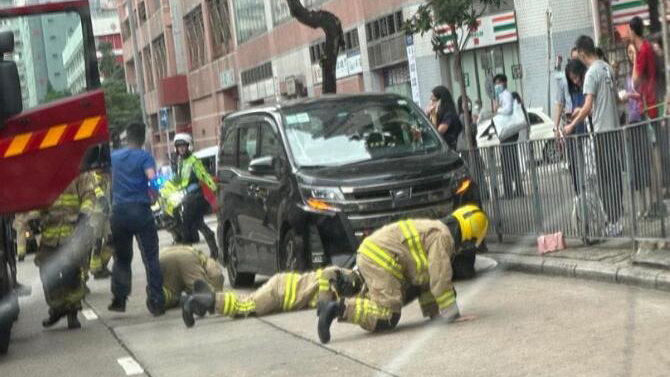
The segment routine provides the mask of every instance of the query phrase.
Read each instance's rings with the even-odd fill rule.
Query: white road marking
[[[82,310],[82,314],[88,322],[89,321],[97,320],[98,318],[97,314],[92,310],[90,309],[84,309],[86,310]]]
[[[132,375],[143,374],[144,372],[143,368],[131,357],[124,357],[117,359],[117,361],[125,371],[126,375],[130,376]]]

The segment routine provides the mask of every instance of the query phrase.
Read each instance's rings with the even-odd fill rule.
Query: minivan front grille
[[[350,214],[364,215],[409,209],[414,209],[432,206],[438,203],[442,203],[452,198],[453,188],[452,178],[441,175],[420,180],[393,183],[382,187],[378,186],[370,187],[359,187],[348,190],[345,195],[344,211]]]

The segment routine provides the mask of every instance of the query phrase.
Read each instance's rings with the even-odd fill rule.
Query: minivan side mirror
[[[14,51],[14,34],[10,31],[2,31],[0,34],[0,127],[6,119],[21,112],[22,110],[22,99],[20,83],[16,62],[3,60],[3,54]]]
[[[275,161],[274,157],[270,156],[261,157],[254,159],[250,162],[248,170],[251,174],[256,175],[271,175],[275,174],[275,166],[274,168]]]

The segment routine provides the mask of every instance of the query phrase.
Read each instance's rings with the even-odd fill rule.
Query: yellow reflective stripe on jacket
[[[79,205],[79,197],[75,194],[62,194],[55,202],[52,206],[52,208],[54,207],[73,206],[78,207]]]
[[[427,263],[425,259],[425,255],[422,259],[422,253],[423,249],[421,247],[421,253],[419,250],[421,243],[419,238],[414,236],[410,229],[414,226],[408,221],[399,221],[399,226],[404,236],[407,241],[409,250],[414,260],[416,265],[417,273],[427,268]],[[416,247],[418,243],[419,247]]]
[[[73,225],[67,224],[59,226],[49,227],[42,230],[42,238],[50,238],[68,236],[72,234],[74,230]]]
[[[420,236],[412,220],[407,220],[407,225],[412,235],[417,253],[424,267],[424,269],[428,269],[428,264],[427,259]]]
[[[359,249],[362,253],[386,270],[398,279],[403,280],[402,267],[386,252],[378,246],[368,239],[364,240]]]
[[[99,186],[96,186],[95,190],[95,194],[97,198],[101,198],[105,196],[104,190]]]
[[[436,298],[438,305],[441,310],[446,308],[450,306],[455,303],[456,299],[455,290],[451,289],[443,293],[443,294]]]
[[[298,274],[294,273],[287,274],[284,291],[284,299],[283,310],[288,311],[292,309],[295,303],[296,299],[298,278]]]
[[[92,210],[93,208],[93,202],[90,200],[87,199],[82,202],[80,209],[82,212],[85,211]]]

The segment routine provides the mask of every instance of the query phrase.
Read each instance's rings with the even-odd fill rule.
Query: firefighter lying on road
[[[180,295],[184,292],[188,294],[196,292],[205,292],[220,291],[223,289],[224,279],[223,274],[221,269],[216,261],[199,250],[193,247],[185,245],[177,245],[162,249],[159,254],[159,262],[160,268],[163,278],[163,292],[165,299],[165,309],[178,306]]]
[[[257,290],[249,295],[241,295],[232,291],[215,293],[211,292],[197,292],[192,295],[186,296],[182,302],[182,313],[184,322],[187,327],[192,327],[194,323],[194,314],[202,316],[208,312],[230,317],[262,316],[274,313],[314,308],[319,301],[329,301],[339,296],[348,297],[352,296],[359,292],[362,287],[362,283],[357,272],[339,267],[331,266],[319,270],[303,273],[280,273],[276,274]]]
[[[358,249],[357,265],[367,291],[363,296],[319,303],[318,335],[322,343],[330,341],[330,326],[336,317],[341,322],[354,323],[369,331],[393,329],[398,323],[403,305],[411,300],[410,295],[418,296],[423,315],[432,319],[442,315],[448,322],[456,320],[460,315],[456,300],[456,293],[453,286],[451,261],[455,254],[481,244],[487,231],[488,221],[486,214],[477,206],[467,205],[458,209],[445,219],[437,220],[409,220],[396,222],[377,230],[364,240]]]

